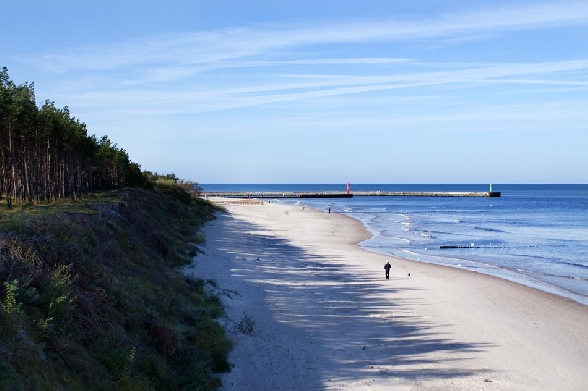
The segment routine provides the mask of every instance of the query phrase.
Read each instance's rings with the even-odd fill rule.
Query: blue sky
[[[39,105],[47,98],[65,106],[97,136],[106,135],[145,169],[207,183],[588,183],[588,1],[369,1],[255,1],[239,0],[179,1],[6,1],[2,7],[0,66],[6,66],[15,83],[34,82]]]

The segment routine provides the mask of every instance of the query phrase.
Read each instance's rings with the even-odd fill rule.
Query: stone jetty
[[[501,197],[501,192],[433,192],[429,191],[425,192],[416,192],[412,191],[408,192],[367,191],[366,191],[357,191],[352,193],[330,192],[202,192],[200,196],[205,197],[245,198],[246,199],[257,198],[325,198],[336,198],[369,197],[387,196],[406,197]]]

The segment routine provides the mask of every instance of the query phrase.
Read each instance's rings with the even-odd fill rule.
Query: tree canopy
[[[54,102],[46,100],[41,108],[37,107],[33,83],[15,84],[9,77],[7,68],[3,67],[0,73],[0,197],[4,197],[9,207],[15,202],[46,202],[68,198],[75,199],[96,190],[103,190],[142,185],[146,179],[141,170],[140,165],[131,161],[126,151],[110,141],[106,135],[99,139],[93,135],[89,135],[85,124],[72,116],[67,106],[63,108],[56,107]]]

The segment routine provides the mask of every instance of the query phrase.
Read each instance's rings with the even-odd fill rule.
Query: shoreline
[[[357,244],[362,249],[369,252],[417,263],[424,263],[430,265],[445,267],[461,270],[471,273],[476,273],[503,280],[558,297],[569,300],[588,307],[588,297],[579,293],[564,288],[532,277],[526,274],[519,273],[515,271],[467,259],[460,260],[460,263],[473,265],[483,270],[472,270],[470,266],[457,265],[438,263],[425,260],[415,260],[403,257],[376,251],[362,245],[363,241]],[[345,216],[360,222],[366,231],[368,229],[361,221],[347,215],[343,214]],[[367,240],[374,238],[372,234]],[[501,273],[493,273],[493,271],[498,271]]]
[[[232,372],[223,376],[225,389],[365,389],[428,389],[436,386],[444,389],[533,390],[551,389],[580,390],[588,387],[584,374],[588,371],[588,312],[584,306],[571,300],[496,277],[461,269],[409,260],[372,252],[357,246],[371,235],[360,221],[341,214],[328,214],[306,207],[271,203],[262,205],[226,205],[228,212],[207,228],[206,256],[198,255],[187,272],[218,282],[218,292],[228,290],[240,293],[231,296],[220,294],[234,324],[247,312],[259,325],[259,336],[234,334],[235,348],[230,360],[236,365]],[[393,263],[389,281],[383,278],[383,265],[387,259]]]
[[[376,238],[376,235],[370,232],[369,227],[361,220],[343,212],[333,212],[350,218],[360,223],[370,236],[358,243],[357,246],[366,251],[412,262],[451,268],[498,278],[513,283],[517,284],[578,303],[588,307],[588,296],[549,282],[534,277],[528,274],[520,273],[514,270],[469,259],[459,259],[459,265],[455,264],[431,261],[418,259],[417,260],[397,255],[389,254],[370,249],[369,246],[362,245],[363,242]],[[305,207],[312,208],[320,212],[322,211],[307,205]],[[472,270],[477,267],[481,270]],[[281,204],[284,205],[294,205],[292,204]]]

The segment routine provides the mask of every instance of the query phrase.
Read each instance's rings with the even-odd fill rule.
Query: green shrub
[[[53,323],[63,328],[69,319],[69,315],[71,308],[75,301],[75,296],[72,291],[72,282],[71,265],[58,265],[56,269],[52,272],[50,282],[48,287],[44,293],[43,300],[48,318],[53,320]]]
[[[0,356],[0,391],[16,391],[25,390],[24,385],[21,378],[13,367],[6,361]]]
[[[2,310],[8,315],[20,315],[22,312],[22,303],[18,299],[20,288],[19,280],[15,279],[12,281],[6,282],[4,283],[5,291],[5,298],[2,304]]]
[[[203,318],[199,324],[187,332],[186,339],[195,344],[204,352],[208,352],[210,362],[212,365],[212,370],[217,373],[230,371],[230,365],[228,361],[228,355],[232,347],[232,343],[226,335],[224,328],[219,325],[216,321],[208,318]]]

